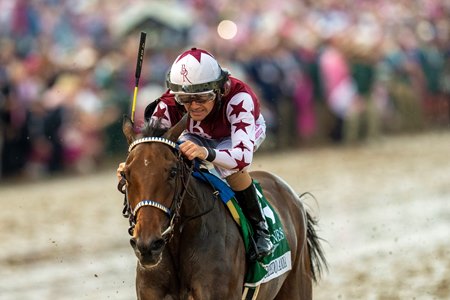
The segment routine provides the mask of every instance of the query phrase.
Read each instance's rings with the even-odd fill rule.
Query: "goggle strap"
[[[167,88],[174,92],[197,93],[198,93],[210,90],[220,90],[228,79],[228,77],[229,73],[227,71],[221,70],[221,75],[219,79],[215,81],[205,83],[189,85],[181,85],[175,84],[170,82],[170,70],[168,74],[167,73],[166,84]]]

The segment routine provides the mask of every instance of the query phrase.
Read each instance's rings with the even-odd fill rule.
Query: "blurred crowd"
[[[382,134],[438,128],[449,129],[450,107],[450,2],[443,0],[287,0],[217,1],[195,0],[162,1],[114,0],[0,0],[0,129],[1,177],[14,175],[36,177],[63,171],[88,172],[95,169],[110,155],[125,154],[126,144],[121,132],[121,115],[129,113],[135,81],[135,69],[140,31],[147,31],[146,52],[140,80],[136,122],[142,122],[142,109],[163,91],[166,73],[178,53],[194,45],[208,50],[234,75],[250,83],[260,97],[268,127],[267,148],[299,147],[327,143],[352,143],[375,139]],[[238,30],[226,38],[217,28],[222,20],[231,20]]]

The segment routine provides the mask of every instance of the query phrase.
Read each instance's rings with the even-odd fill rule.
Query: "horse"
[[[125,205],[130,219],[130,243],[137,258],[136,275],[136,292],[138,300],[157,299],[242,299],[244,284],[244,276],[249,264],[240,230],[225,205],[218,201],[212,185],[192,177],[193,163],[182,156],[175,143],[186,126],[186,116],[174,126],[168,130],[147,121],[140,134],[135,132],[133,122],[125,115],[122,128],[129,145],[129,150],[122,176],[122,185],[126,195]],[[304,207],[299,196],[284,180],[272,173],[263,171],[252,171],[251,176],[259,182],[265,195],[280,217],[291,251],[292,268],[280,276],[260,285],[256,299],[276,299],[303,300],[312,299],[313,283],[317,282],[326,263],[325,256],[315,229],[317,222]]]

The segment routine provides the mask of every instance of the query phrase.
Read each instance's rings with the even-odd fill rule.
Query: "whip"
[[[131,116],[131,121],[134,122],[134,118],[136,106],[136,101],[139,82],[142,66],[144,56],[145,46],[146,36],[146,32],[141,32],[140,36],[140,40],[138,52],[137,59],[135,74],[135,85],[133,98]]]

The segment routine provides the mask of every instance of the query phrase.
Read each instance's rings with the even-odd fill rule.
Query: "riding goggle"
[[[216,97],[216,93],[212,91],[208,91],[208,92],[199,93],[179,94],[175,94],[175,98],[178,103],[182,105],[189,104],[190,104],[194,101],[198,104],[204,104],[213,101]]]

